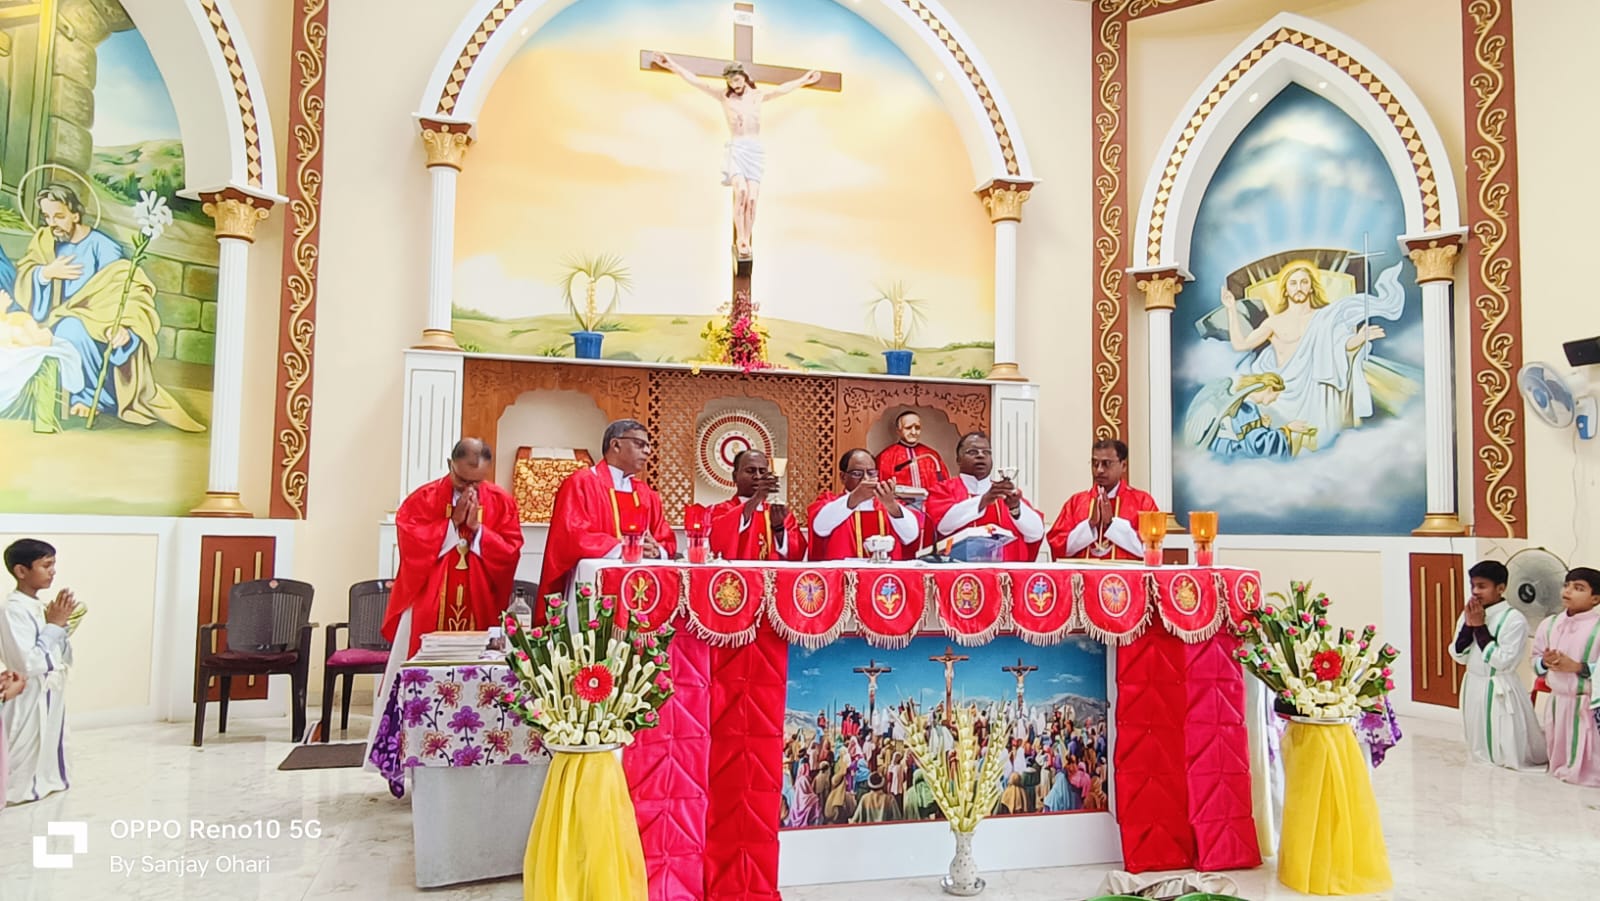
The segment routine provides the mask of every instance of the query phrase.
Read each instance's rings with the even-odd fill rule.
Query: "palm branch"
[[[616,254],[574,254],[563,260],[563,276],[558,283],[561,289],[568,309],[585,331],[593,331],[616,309],[621,294],[631,289],[631,275],[621,256]],[[599,282],[605,278],[611,281],[612,293],[603,310],[599,308],[596,297]],[[574,296],[579,276],[586,278],[583,300]]]
[[[896,280],[887,289],[877,288],[878,295],[868,302],[868,326],[876,328],[876,314],[886,305],[890,310],[892,323],[892,337],[885,343],[892,349],[905,349],[915,328],[926,322],[925,307],[927,300],[910,297],[904,283]]]

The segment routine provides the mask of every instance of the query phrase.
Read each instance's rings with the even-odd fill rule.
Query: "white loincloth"
[[[722,185],[731,186],[735,177],[743,177],[748,183],[759,183],[762,179],[764,171],[764,148],[759,137],[739,137],[731,140],[725,144],[725,156],[722,168]]]

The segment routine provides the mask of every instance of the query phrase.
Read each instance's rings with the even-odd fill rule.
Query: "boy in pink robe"
[[[1600,571],[1584,566],[1569,571],[1561,594],[1565,611],[1544,621],[1537,630],[1531,649],[1533,668],[1550,686],[1552,701],[1550,719],[1545,728],[1551,776],[1575,784],[1600,788],[1600,727],[1590,709],[1595,699],[1593,680],[1600,667],[1600,589]]]

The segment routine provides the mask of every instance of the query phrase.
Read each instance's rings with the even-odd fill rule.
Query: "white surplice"
[[[8,669],[25,673],[28,685],[19,696],[0,705],[0,717],[3,721],[9,768],[6,784],[7,803],[25,803],[68,788],[64,742],[65,711],[64,690],[72,655],[67,629],[44,621],[44,602],[15,590],[4,601],[4,628],[0,628],[0,661]]]
[[[1493,637],[1487,647],[1480,647],[1474,637],[1465,651],[1457,651],[1455,642],[1464,624],[1464,616],[1459,616],[1447,650],[1452,658],[1467,669],[1459,693],[1466,743],[1475,759],[1512,769],[1542,771],[1547,767],[1546,742],[1525,686],[1515,671],[1527,653],[1530,630],[1525,616],[1503,601],[1485,609],[1485,625]]]

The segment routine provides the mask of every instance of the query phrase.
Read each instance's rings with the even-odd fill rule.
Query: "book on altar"
[[[409,662],[415,663],[474,662],[484,659],[499,659],[502,654],[488,650],[489,635],[486,631],[437,631],[424,634],[417,652]]]
[[[1003,562],[1002,549],[1015,540],[1016,536],[1008,530],[992,524],[971,526],[935,543],[928,553],[936,554],[960,562]]]

